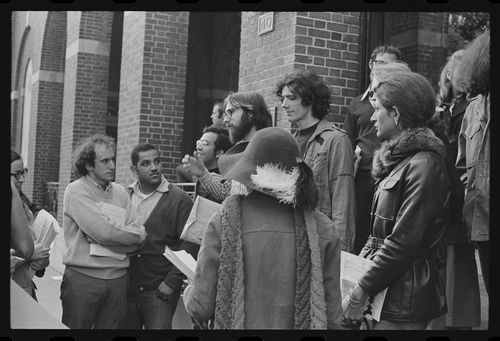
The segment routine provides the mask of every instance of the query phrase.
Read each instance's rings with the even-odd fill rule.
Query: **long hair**
[[[256,92],[237,92],[228,95],[224,101],[224,112],[228,103],[235,107],[240,107],[248,113],[252,113],[250,120],[257,130],[268,127],[272,126],[272,118],[267,109],[266,103],[263,97],[260,93]]]
[[[398,71],[387,75],[378,85],[375,91],[379,100],[384,107],[389,110],[394,106],[398,109],[401,116],[400,123],[403,129],[425,126],[428,121],[432,118],[435,112],[436,102],[435,95],[431,85],[423,76],[413,72],[402,72]]]
[[[453,98],[453,94],[451,81],[453,77],[454,71],[458,63],[462,58],[464,54],[464,49],[455,52],[450,56],[447,62],[443,68],[440,74],[439,84],[439,92],[437,98],[439,103],[447,103],[451,102]]]
[[[301,98],[301,104],[304,106],[312,105],[312,115],[320,120],[328,114],[330,109],[330,100],[331,94],[329,88],[320,76],[309,70],[298,70],[291,74],[286,75],[284,79],[279,82],[276,87],[275,94],[281,98],[283,89],[286,86],[297,96]]]
[[[490,31],[486,30],[467,45],[462,59],[457,65],[457,71],[461,78],[461,82],[464,86],[464,92],[473,97],[482,94],[487,94],[490,90]]]
[[[105,145],[112,148],[115,153],[116,151],[116,145],[113,138],[109,136],[102,133],[97,133],[97,134],[84,138],[78,142],[73,153],[71,165],[72,165],[72,169],[77,178],[85,177],[88,173],[86,166],[87,164],[93,167],[95,166],[95,156],[96,158],[95,147],[97,145]]]

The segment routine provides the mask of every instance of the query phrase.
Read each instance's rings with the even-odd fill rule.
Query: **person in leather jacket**
[[[387,289],[380,320],[373,323],[373,329],[425,329],[430,320],[447,313],[444,283],[439,273],[440,262],[437,253],[448,223],[450,192],[450,182],[444,161],[445,151],[443,143],[426,124],[434,116],[436,102],[432,87],[424,77],[412,72],[392,72],[372,84],[374,92],[371,99],[375,110],[371,119],[377,131],[377,136],[384,142],[374,155],[372,174],[376,181],[376,188],[371,210],[370,237],[359,255],[373,261],[370,267],[358,280],[357,284],[343,301],[344,321],[357,326],[363,317],[367,299]]]

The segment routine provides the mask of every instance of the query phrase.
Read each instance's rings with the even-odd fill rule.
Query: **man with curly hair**
[[[130,262],[128,253],[135,251],[144,245],[147,237],[145,227],[140,224],[136,211],[132,207],[129,195],[124,187],[114,182],[116,145],[111,137],[99,133],[81,140],[78,144],[73,155],[72,164],[73,170],[78,179],[67,186],[64,194],[63,209],[63,222],[64,238],[66,247],[63,254],[63,262],[66,266],[61,286],[62,314],[62,322],[71,329],[118,329],[125,316],[129,278],[127,272]]]
[[[275,93],[281,99],[281,106],[285,109],[287,119],[298,127],[295,137],[300,147],[301,156],[307,165],[311,167],[314,173],[314,179],[320,195],[318,209],[332,220],[340,235],[342,244],[341,249],[348,252],[352,252],[355,232],[355,219],[354,170],[354,154],[348,137],[345,132],[337,127],[326,119],[330,106],[330,90],[321,77],[313,72],[305,70],[300,70],[286,76],[277,85]]]

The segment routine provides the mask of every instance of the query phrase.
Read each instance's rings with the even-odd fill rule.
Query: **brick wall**
[[[278,108],[276,117],[278,126],[285,127],[290,127],[290,123],[282,116],[283,112],[278,103],[278,99],[273,93],[276,84],[287,74],[299,69],[310,69],[322,76],[332,92],[329,120],[336,122],[341,126],[350,100],[357,95],[358,74],[359,35],[360,15],[356,12],[274,12],[274,30],[259,37],[257,27],[258,17],[265,12],[243,12],[242,17],[241,51],[240,64],[240,91],[258,91],[264,96],[271,112]]]
[[[446,61],[447,52],[448,29],[447,14],[443,12],[419,12],[415,13],[405,12],[395,12],[388,15],[389,21],[390,43],[396,46],[401,50],[402,56],[402,60],[409,64],[412,71],[419,73],[427,78],[436,91],[439,78],[439,74]]]
[[[120,111],[118,125],[117,182],[126,185],[135,180],[129,169],[130,163],[130,152],[137,143],[152,143],[158,147],[163,161],[165,177],[171,180],[175,179],[174,169],[167,166],[180,163],[181,158],[180,141],[178,137],[182,135],[187,57],[187,43],[189,16],[188,12],[154,12],[130,13],[126,12],[124,20],[123,50],[120,91]]]
[[[34,123],[36,130],[33,136],[35,149],[33,168],[34,185],[32,198],[41,208],[44,203],[47,182],[57,182],[59,174],[60,142],[64,84],[63,86],[65,59],[66,35],[66,12],[49,12],[47,17],[40,57],[40,69],[38,77],[38,95],[36,99],[36,105],[37,117]]]
[[[65,76],[64,81],[64,91],[59,179],[59,202],[62,206],[66,186],[75,178],[71,171],[71,158],[74,145],[82,138],[98,132],[105,133],[106,121],[110,43],[113,12],[67,12],[68,32],[67,39]],[[62,221],[62,210],[58,214],[59,221]]]

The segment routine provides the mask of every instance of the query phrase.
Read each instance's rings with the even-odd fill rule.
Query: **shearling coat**
[[[429,128],[406,129],[397,139],[384,142],[374,155],[372,175],[378,180],[373,202],[370,229],[371,236],[377,238],[378,245],[368,241],[360,255],[373,260],[373,265],[360,279],[358,283],[368,294],[375,295],[384,289],[388,289],[381,316],[382,320],[407,321],[427,321],[446,313],[446,304],[444,284],[438,270],[437,248],[447,227],[450,191],[450,184],[443,159],[445,152],[442,143]]]
[[[294,329],[294,306],[296,275],[296,254],[293,209],[291,205],[280,203],[278,199],[259,192],[254,191],[241,200],[241,232],[244,270],[244,301],[245,329]],[[199,253],[194,282],[185,289],[183,299],[187,310],[197,321],[205,321],[214,316],[216,309],[216,300],[222,238],[222,216],[218,211],[212,218],[206,228]],[[323,275],[323,283],[325,294],[327,322],[327,329],[340,329],[342,315],[340,289],[340,237],[333,228],[331,220],[316,210],[313,215],[316,222]]]

